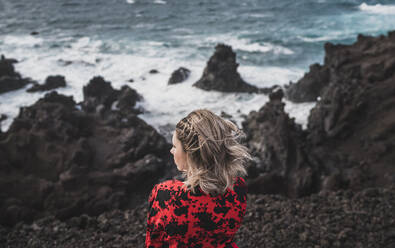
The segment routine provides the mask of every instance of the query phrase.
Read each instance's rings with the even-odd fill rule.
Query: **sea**
[[[20,61],[14,66],[21,75],[43,83],[48,75],[64,75],[68,87],[56,89],[59,93],[72,96],[77,103],[83,100],[82,87],[94,77],[100,75],[117,89],[127,85],[137,90],[144,98],[138,105],[145,110],[140,117],[159,130],[173,127],[183,117],[194,109],[207,108],[218,114],[226,111],[239,125],[250,111],[259,110],[268,100],[267,96],[259,94],[209,92],[191,86],[201,77],[206,64],[218,43],[230,44],[237,55],[238,71],[246,82],[261,87],[282,86],[300,79],[309,69],[309,64],[322,63],[325,55],[323,47],[326,42],[349,44],[355,42],[358,34],[378,36],[395,29],[395,0],[371,1],[347,0],[140,0],[0,0],[0,53]],[[0,114],[6,114],[9,118],[0,124],[3,131],[7,130],[22,106],[30,106],[48,92],[26,93],[28,87],[0,95]],[[285,111],[305,128],[309,113],[315,102],[296,104],[285,100]],[[180,67],[187,67],[192,73],[184,83],[173,85],[167,84],[172,72]],[[148,73],[153,69],[158,70],[157,74]]]

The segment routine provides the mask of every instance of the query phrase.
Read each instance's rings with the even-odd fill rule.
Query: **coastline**
[[[326,45],[326,58],[323,67],[315,67],[292,87],[309,87],[318,79],[326,82],[319,94],[320,99],[310,114],[307,130],[303,130],[284,110],[283,92],[274,90],[269,94],[269,102],[258,111],[253,111],[246,117],[243,128],[247,135],[247,145],[257,159],[250,165],[248,182],[250,190],[249,207],[244,223],[237,236],[239,247],[307,247],[366,247],[392,247],[394,243],[394,217],[395,193],[392,163],[394,144],[392,127],[395,108],[390,104],[394,101],[393,70],[395,63],[393,59],[395,32],[391,32],[386,36],[372,37],[360,36],[353,45]],[[0,242],[13,247],[31,246],[40,247],[59,245],[63,247],[94,245],[134,247],[143,243],[145,216],[145,199],[151,186],[160,180],[176,176],[168,156],[169,143],[150,126],[138,117],[138,92],[127,86],[117,91],[105,79],[96,77],[83,90],[84,100],[78,104],[71,98],[52,92],[33,105],[22,109],[8,131],[0,134],[0,153],[5,158],[0,176],[0,184],[5,190],[1,205],[2,221],[13,228],[1,227],[0,232],[4,238]],[[326,75],[325,68],[331,69],[328,78],[313,75]],[[145,183],[143,188],[138,188],[137,179]],[[25,197],[29,195],[37,195],[39,200]],[[58,208],[65,203],[71,207]],[[124,202],[134,196],[135,201]]]

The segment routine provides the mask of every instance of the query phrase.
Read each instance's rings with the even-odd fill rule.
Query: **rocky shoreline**
[[[248,168],[249,200],[247,214],[236,239],[240,247],[395,247],[395,151],[395,37],[395,31],[386,36],[374,37],[359,36],[353,45],[325,44],[325,65],[313,65],[308,73],[296,83],[292,83],[284,89],[257,89],[245,82],[238,74],[234,51],[227,45],[218,45],[201,78],[194,86],[207,90],[224,90],[228,92],[256,92],[270,94],[270,101],[257,111],[252,111],[243,122],[243,129],[246,134],[245,141],[254,158]],[[137,116],[142,110],[135,104],[143,98],[127,85],[118,90],[112,88],[111,83],[100,77],[95,77],[83,88],[84,100],[77,104],[72,98],[51,92],[31,106],[22,108],[7,132],[0,133],[0,217],[0,247],[143,247],[145,232],[146,200],[154,183],[177,176],[169,154],[170,143],[153,128]],[[304,131],[284,110],[283,96],[295,101],[309,101],[319,98],[310,114],[308,126]],[[0,88],[7,90],[14,89],[13,82],[24,80],[12,67],[16,60],[2,58],[0,64]],[[65,84],[52,84],[48,86],[35,86],[45,91]],[[176,79],[177,83],[188,77],[185,73]]]

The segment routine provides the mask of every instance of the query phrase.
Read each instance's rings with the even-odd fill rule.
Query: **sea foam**
[[[370,13],[379,14],[391,15],[395,14],[395,5],[383,5],[379,4],[373,5],[369,5],[365,3],[362,3],[359,7],[360,10],[365,11]]]
[[[217,43],[223,43],[232,46],[233,50],[237,50],[249,52],[258,52],[265,53],[272,52],[275,54],[281,54],[290,55],[295,53],[291,49],[278,45],[267,42],[253,42],[246,38],[239,38],[231,34],[222,35],[207,37],[204,41],[209,43],[210,47],[211,46]]]
[[[40,45],[43,43],[43,39],[38,37],[36,37],[29,35],[23,35],[19,36],[11,35],[7,35],[3,38],[3,42],[5,45],[20,46],[27,46],[32,47]]]
[[[152,3],[159,4],[167,4],[167,2],[162,0],[154,0],[154,2]]]

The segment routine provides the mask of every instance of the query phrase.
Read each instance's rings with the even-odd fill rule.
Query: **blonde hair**
[[[181,142],[183,148],[186,153],[187,163],[185,174],[186,179],[183,185],[195,193],[195,189],[199,186],[201,190],[207,194],[217,195],[225,192],[228,187],[232,189],[233,183],[237,176],[243,176],[247,174],[245,167],[245,161],[251,159],[250,155],[246,147],[240,144],[238,140],[243,134],[235,124],[216,115],[208,110],[200,109],[192,112],[186,117],[179,121],[176,127],[176,136]]]

